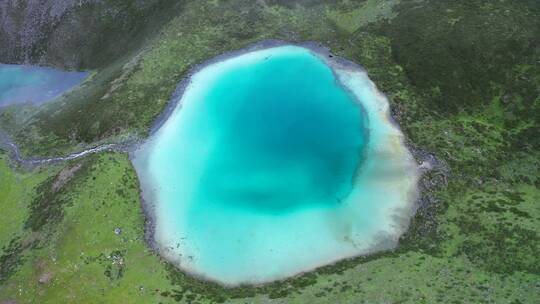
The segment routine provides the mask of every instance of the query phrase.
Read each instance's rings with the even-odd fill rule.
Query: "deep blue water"
[[[192,118],[189,131],[196,141],[204,139],[206,143],[212,143],[194,194],[196,202],[222,204],[235,208],[249,208],[257,212],[283,212],[316,204],[325,205],[336,204],[351,191],[354,174],[365,139],[362,130],[362,118],[360,109],[346,92],[337,85],[330,69],[312,57],[294,54],[273,57],[256,65],[239,67],[225,73],[199,101],[201,108]],[[193,145],[197,143],[188,139],[182,144]]]
[[[68,72],[50,68],[21,65],[12,65],[0,64],[0,107],[12,104],[17,104],[26,103],[38,105],[51,100],[57,97],[78,84],[88,76],[88,72]]]

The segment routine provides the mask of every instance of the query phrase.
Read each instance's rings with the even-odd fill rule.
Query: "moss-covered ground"
[[[0,124],[11,132],[27,155],[57,155],[102,141],[110,141],[129,136],[144,136],[155,118],[161,113],[177,84],[193,66],[211,57],[269,38],[296,41],[317,41],[331,48],[333,53],[362,64],[380,89],[388,95],[395,116],[412,146],[433,153],[446,164],[445,170],[431,171],[422,182],[431,203],[420,209],[396,250],[345,261],[292,279],[262,286],[228,289],[187,276],[151,252],[144,241],[144,224],[136,177],[126,155],[106,153],[55,166],[26,170],[11,165],[4,154],[0,159],[0,301],[23,303],[267,303],[540,303],[540,4],[535,0],[514,1],[444,0],[407,1],[347,0],[252,1],[230,0],[226,1],[186,1],[163,27],[125,54],[110,57],[115,60],[93,67],[95,74],[82,87],[43,109],[21,114],[15,108],[0,114]]]

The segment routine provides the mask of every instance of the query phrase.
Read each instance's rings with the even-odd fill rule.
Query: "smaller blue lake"
[[[56,98],[80,83],[88,76],[89,72],[71,72],[59,70],[51,68],[22,65],[12,65],[0,64],[0,107],[15,104],[28,104],[39,105]]]

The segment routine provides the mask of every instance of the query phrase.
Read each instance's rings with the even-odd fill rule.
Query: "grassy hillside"
[[[0,114],[0,124],[11,131],[27,155],[57,155],[102,141],[110,141],[132,135],[144,136],[155,118],[163,110],[177,83],[184,78],[191,67],[226,51],[238,49],[262,39],[281,39],[291,41],[319,41],[338,55],[362,64],[382,91],[388,95],[395,116],[412,146],[433,153],[448,167],[430,172],[422,181],[427,202],[414,217],[410,231],[403,237],[396,251],[345,261],[290,280],[257,287],[227,289],[183,275],[146,248],[136,177],[125,154],[102,154],[68,164],[26,172],[7,166],[5,156],[0,161],[0,210],[17,210],[16,214],[0,212],[10,224],[0,228],[1,254],[0,302],[13,299],[20,303],[56,303],[60,302],[191,303],[233,302],[238,303],[331,303],[538,303],[540,299],[540,135],[540,5],[538,1],[493,1],[459,0],[393,1],[364,0],[324,1],[320,0],[286,1],[218,1],[186,1],[158,31],[146,33],[140,43],[117,56],[104,53],[112,62],[95,60],[94,75],[82,87],[45,108],[29,110],[23,115],[16,107]],[[61,173],[80,167],[56,191],[52,190]],[[114,234],[114,228],[121,228],[121,235]],[[38,283],[46,273],[51,278]],[[80,12],[97,13],[82,7]],[[4,180],[11,185],[4,190]]]

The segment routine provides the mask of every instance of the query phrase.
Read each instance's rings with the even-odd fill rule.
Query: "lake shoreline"
[[[184,78],[177,86],[169,102],[162,113],[158,116],[153,124],[150,128],[149,137],[144,141],[150,141],[153,135],[158,131],[177,109],[181,110],[181,101],[185,91],[191,82],[194,75],[203,69],[211,65],[236,57],[253,52],[283,46],[298,46],[309,50],[320,59],[324,61],[331,69],[338,82],[340,78],[337,70],[345,70],[363,73],[367,75],[367,71],[360,65],[349,60],[331,54],[330,49],[317,42],[288,42],[280,40],[263,40],[238,50],[231,51],[205,61],[191,68]],[[161,253],[161,248],[157,243],[155,238],[156,228],[156,207],[155,202],[150,202],[144,198],[142,187],[140,189],[140,197],[143,211],[146,219],[145,236],[147,244],[152,250],[177,267],[177,265]],[[399,127],[399,123],[395,120],[387,104],[386,118],[390,124],[402,134],[403,138],[402,143],[415,160],[415,171],[414,175],[421,179],[421,175],[417,175],[419,154],[416,153],[418,150],[411,147],[408,140]],[[274,281],[259,283],[246,283],[252,286],[258,286],[270,284],[300,276],[306,273],[310,273],[320,268],[325,267],[325,268],[344,260],[349,260],[370,255],[373,253],[369,253],[343,259],[339,259],[332,263],[328,264],[306,271],[302,272],[290,277]],[[413,215],[418,206],[426,205],[422,203],[421,195],[422,190],[418,186],[409,203],[414,207]],[[183,269],[178,270],[198,279],[218,284],[230,288],[238,286],[234,284],[229,285],[209,278],[197,275]],[[141,146],[132,148],[130,155],[130,159],[133,163],[134,152]],[[405,229],[399,234],[401,235],[406,232],[409,222],[410,217],[406,220]],[[377,90],[378,93],[388,102],[387,96]],[[350,92],[349,88],[341,82],[340,86]],[[396,240],[396,245],[388,249],[394,248],[399,245]],[[374,249],[373,252],[380,252],[381,250]],[[371,82],[375,90],[377,86]],[[142,183],[141,178],[139,175],[139,182]],[[384,244],[380,246],[387,247]]]

